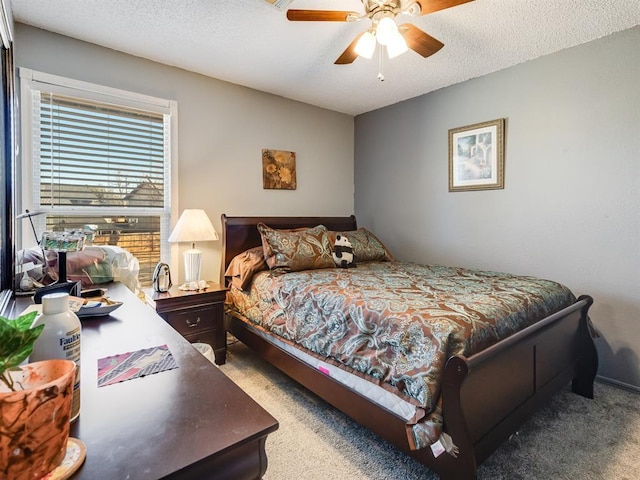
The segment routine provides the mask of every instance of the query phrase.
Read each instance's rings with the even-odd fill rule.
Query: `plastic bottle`
[[[69,293],[54,293],[42,296],[42,314],[37,317],[33,326],[44,324],[44,329],[34,344],[33,351],[28,361],[32,362],[50,359],[65,359],[74,361],[76,365],[71,412],[71,422],[78,418],[80,411],[80,369],[81,347],[81,324],[78,316],[69,309]]]

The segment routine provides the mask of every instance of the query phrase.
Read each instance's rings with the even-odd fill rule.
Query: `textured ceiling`
[[[411,22],[445,44],[443,49],[426,60],[412,50],[383,64],[385,82],[379,82],[377,54],[370,60],[359,58],[351,65],[333,65],[335,60],[358,33],[368,28],[369,20],[354,22],[289,22],[282,11],[263,0],[10,0],[14,20],[148,59],[325,108],[354,115],[366,112],[614,33],[640,24],[640,0],[479,0],[421,17],[398,16],[399,23]],[[294,0],[289,8],[345,10],[363,12],[362,0]]]

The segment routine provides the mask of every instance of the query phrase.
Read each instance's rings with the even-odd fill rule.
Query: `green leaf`
[[[23,331],[30,329],[34,321],[38,314],[36,310],[23,315],[14,320],[4,319],[13,324],[18,330]],[[1,320],[4,317],[0,317]]]
[[[4,375],[5,371],[19,366],[32,353],[34,344],[44,328],[44,324],[31,328],[38,312],[31,312],[13,320],[0,316],[0,375]]]

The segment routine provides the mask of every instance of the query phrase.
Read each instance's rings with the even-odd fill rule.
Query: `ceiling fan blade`
[[[334,63],[335,64],[349,64],[354,62],[358,55],[355,51],[355,47],[360,37],[366,32],[362,32],[356,36],[356,37],[346,49]]]
[[[399,30],[407,42],[407,46],[421,55],[426,58],[440,50],[445,45],[439,41],[412,24],[408,23],[399,26]]]
[[[343,11],[317,10],[301,10],[291,9],[287,11],[287,16],[288,20],[293,21],[349,21],[349,18],[357,17],[359,15],[355,12]]]
[[[418,0],[417,2],[420,6],[420,15],[424,15],[456,6],[466,3],[468,3],[475,0]]]

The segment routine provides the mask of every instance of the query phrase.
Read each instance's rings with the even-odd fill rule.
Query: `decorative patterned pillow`
[[[297,271],[311,269],[331,268],[335,267],[327,228],[322,225],[307,229],[299,230],[279,230],[271,228],[260,222],[257,227],[261,235],[265,260],[270,269],[282,269],[286,271]]]
[[[394,258],[385,246],[373,233],[362,227],[356,229],[358,230],[341,232],[329,231],[330,242],[334,244],[338,235],[344,236],[350,241],[355,261],[359,263],[373,261],[390,261]]]

